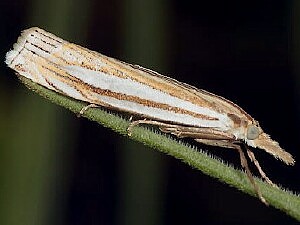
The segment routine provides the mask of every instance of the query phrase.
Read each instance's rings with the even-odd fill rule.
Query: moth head
[[[287,152],[279,146],[278,142],[272,140],[270,136],[264,132],[257,122],[255,120],[255,122],[248,125],[246,131],[246,143],[251,146],[254,147],[260,148],[260,149],[264,150],[275,157],[283,161],[287,164],[292,166],[295,162],[295,161],[290,153]]]

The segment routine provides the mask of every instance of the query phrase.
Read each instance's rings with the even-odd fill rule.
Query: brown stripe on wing
[[[177,98],[188,101],[194,104],[202,107],[206,107],[218,112],[223,113],[234,114],[242,119],[254,120],[253,118],[237,105],[230,101],[222,97],[200,89],[197,89],[196,87],[183,83],[171,78],[162,75],[156,72],[149,69],[144,68],[140,66],[130,64],[108,57],[96,52],[88,50],[80,46],[71,43],[67,45],[71,50],[84,52],[88,60],[84,67],[113,75],[119,77],[124,78],[129,77],[133,80],[159,90]],[[92,58],[100,58],[101,62],[105,64],[105,68],[101,67],[95,69],[95,65],[90,64]]]
[[[177,81],[177,80],[164,76],[154,71],[136,65],[132,65],[103,55],[80,46],[70,43],[59,38],[40,29],[36,29],[36,32],[44,36],[60,43],[63,47],[62,51],[53,54],[66,65],[74,65],[81,66],[88,69],[106,73],[115,76],[123,78],[130,77],[131,79],[154,88],[162,91],[180,99],[188,101],[199,106],[206,107],[218,112],[230,114],[233,114],[242,119],[247,119],[253,121],[253,118],[241,108],[232,102],[220,96],[211,93]],[[79,61],[72,62],[65,60],[61,52],[67,50],[80,57],[74,57],[76,58],[81,58],[83,62],[77,62]],[[101,64],[105,64],[105,67],[95,64],[99,60]],[[44,51],[48,51],[45,48]],[[50,43],[45,42],[46,44]]]
[[[95,93],[105,96],[111,97],[120,100],[133,102],[147,107],[159,108],[160,109],[173,112],[180,114],[185,114],[193,116],[193,117],[205,120],[218,120],[218,118],[213,117],[206,115],[198,113],[195,113],[178,107],[174,107],[167,104],[157,102],[145,99],[140,98],[136,96],[119,93],[110,91],[110,90],[91,87]]]
[[[160,108],[160,109],[170,111],[181,114],[187,114],[192,116],[196,118],[199,118],[205,120],[218,120],[218,118],[213,117],[206,115],[201,114],[192,112],[178,107],[174,107],[167,104],[165,104],[141,98],[136,96],[123,94],[121,93],[111,91],[107,89],[102,89],[83,82],[79,79],[57,68],[61,72],[56,72],[52,70],[54,72],[60,77],[61,77],[60,81],[67,83],[71,86],[75,88],[82,93],[85,92],[91,92],[96,93],[100,95],[114,98],[118,100],[120,100],[132,102],[143,105],[147,107]],[[86,96],[89,100],[88,94],[87,93]],[[94,101],[96,100],[92,99],[90,99]]]
[[[127,77],[138,82],[152,87],[177,98],[191,102],[199,106],[209,108],[218,112],[223,112],[221,107],[219,110],[215,101],[209,101],[199,94],[199,90],[191,86],[179,82],[171,78],[166,77],[148,69],[144,69],[143,67],[130,65],[108,57],[96,52],[90,51],[80,46],[66,42],[63,46],[61,51],[56,52],[53,56],[58,58],[63,65],[72,65],[81,66],[88,69],[112,75],[118,77],[123,78]],[[152,101],[139,98],[135,96],[130,96],[118,93],[111,93],[109,95],[118,96],[119,100],[126,100],[135,102],[150,107],[156,107],[176,112],[176,113],[187,114],[191,115],[195,117],[210,120],[216,120],[218,119],[207,115],[198,114],[187,110],[176,107],[172,107],[166,104],[157,103]],[[72,62],[65,60],[62,53],[64,51],[69,51],[75,56],[76,55],[80,56],[74,58],[81,58],[83,62]],[[95,61],[101,61],[101,64],[105,64],[105,66],[99,65],[95,65]],[[72,81],[72,79],[69,74],[67,75]],[[94,92],[99,92],[99,90],[94,90]],[[104,94],[103,92],[98,94]],[[204,93],[207,95],[210,93]]]
[[[89,92],[97,93],[97,94],[114,98],[120,100],[134,102],[143,105],[147,107],[160,108],[160,109],[170,111],[181,114],[187,114],[192,116],[198,118],[205,120],[218,120],[218,118],[213,117],[189,111],[178,107],[174,107],[167,104],[157,102],[141,98],[136,96],[119,93],[115,92],[105,89],[98,88],[84,82],[78,78],[73,76],[62,69],[56,64],[52,62],[41,56],[38,56],[38,60],[35,56],[35,63],[39,63],[37,64],[44,68],[42,69],[47,69],[51,74],[47,73],[48,76],[52,76],[56,79],[64,83],[65,83],[79,91],[85,98],[90,99],[93,103],[97,103],[95,99],[92,99],[92,94],[89,94]],[[36,53],[31,51],[33,55]]]
[[[27,30],[24,31],[33,30],[37,33],[43,36],[59,43],[60,44],[64,42],[65,41],[61,38],[57,37],[57,36],[52,34],[52,33],[47,32],[37,27],[32,27],[34,28],[31,28]],[[37,37],[36,35],[35,37]],[[41,40],[43,40],[42,38]]]

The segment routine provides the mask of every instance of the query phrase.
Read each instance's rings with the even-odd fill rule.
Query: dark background
[[[244,194],[213,179],[166,155],[147,148],[83,118],[77,118],[74,114],[47,101],[27,90],[4,64],[5,53],[10,49],[22,30],[36,25],[65,39],[121,60],[142,65],[177,79],[228,98],[242,107],[259,122],[265,130],[299,161],[299,108],[300,4],[296,1],[275,1],[267,0],[253,1],[133,0],[91,0],[87,1],[55,0],[51,1],[33,0],[2,0],[0,4],[0,55],[1,60],[0,97],[0,224],[70,224],[74,225],[101,224],[251,224],[297,224],[294,220],[274,208],[265,206],[257,199]],[[272,180],[295,192],[300,191],[299,172],[299,162],[293,167],[289,167],[260,150],[255,150],[256,156]],[[223,158],[239,167],[237,153],[227,149],[212,149],[206,146],[198,146]]]

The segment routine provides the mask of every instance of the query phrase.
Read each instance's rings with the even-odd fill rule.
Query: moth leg
[[[149,120],[143,119],[145,120],[138,120],[131,122],[128,128],[127,127],[128,135],[130,136],[132,132],[132,128],[137,125],[142,124],[148,124],[158,126],[161,131],[166,133],[170,133],[180,138],[188,137],[191,138],[198,139],[196,138],[211,140],[235,140],[235,137],[229,134],[223,133],[225,132],[215,130],[215,129],[204,127],[188,127],[174,124],[170,124],[158,121],[153,120]]]
[[[131,122],[128,128],[127,127],[128,135],[130,136],[132,132],[132,128],[137,125],[142,124],[146,124],[158,126],[161,131],[166,133],[170,133],[180,138],[184,138],[187,137],[197,139],[197,138],[206,139],[211,140],[209,139],[218,140],[235,140],[234,136],[224,133],[225,132],[215,130],[211,128],[203,127],[191,127],[183,126],[175,124],[170,124],[158,121],[145,119],[143,120],[138,120]]]
[[[240,159],[242,167],[244,168],[249,179],[256,193],[259,198],[264,204],[268,206],[269,205],[265,199],[262,195],[260,188],[257,185],[249,168],[247,160],[244,153],[239,145],[236,145],[237,148],[234,148],[239,151],[240,157]]]
[[[230,141],[226,140],[216,140],[198,139],[194,139],[198,142],[208,145],[216,146],[221,147],[236,149],[239,153],[240,157],[240,161],[241,165],[245,170],[246,174],[256,193],[260,200],[266,205],[268,205],[267,201],[265,199],[262,195],[260,188],[257,185],[249,168],[247,158],[246,158],[244,153],[241,148],[241,146]],[[265,178],[265,177],[269,180],[262,170],[261,169],[259,165],[260,170],[261,170],[264,175],[264,176],[261,177]],[[248,157],[254,162],[252,156],[252,155]],[[258,162],[255,158],[253,153],[253,156],[259,166]],[[249,154],[247,150],[248,156]]]
[[[100,107],[98,105],[94,104],[90,104],[86,106],[81,109],[78,116],[80,117],[81,116],[89,109],[91,108],[95,108]]]
[[[188,137],[191,138],[205,140],[226,140],[230,140],[234,141],[235,137],[232,135],[211,128],[203,127],[186,127],[178,125],[174,126],[174,124],[172,127],[168,126],[160,127],[160,130],[164,132],[170,133],[180,138]]]
[[[266,201],[262,195],[259,188],[255,182],[252,174],[249,168],[247,159],[240,145],[236,141],[234,137],[227,135],[222,132],[219,132],[209,128],[204,128],[182,127],[181,126],[174,128],[161,128],[164,132],[168,131],[180,137],[193,137],[195,141],[206,145],[235,149],[239,152],[241,165],[245,170],[249,180],[258,196],[263,203],[267,205]],[[269,179],[261,168],[260,165],[256,159],[253,152],[246,147],[248,156],[258,169],[260,174],[269,184],[273,184],[271,180]]]
[[[127,129],[128,133],[128,136],[131,136],[133,127],[138,125],[141,124],[146,124],[155,125],[161,127],[168,127],[172,128],[171,127],[175,128],[178,125],[174,125],[161,122],[153,120],[149,120],[143,119],[145,120],[138,120],[131,122]],[[130,121],[132,119],[131,117]]]
[[[196,138],[198,139],[193,139],[196,141],[202,144],[213,146],[225,148],[229,148],[234,149],[236,148],[236,144],[234,144],[231,142],[223,140],[216,140],[202,139]]]
[[[247,154],[258,170],[261,176],[266,182],[274,187],[277,187],[277,185],[272,182],[268,177],[261,167],[253,152],[245,146],[246,150],[247,150]],[[198,142],[208,145],[216,146],[220,147],[229,148],[237,148],[238,145],[235,144],[228,141],[213,140],[201,139],[194,139]]]
[[[147,124],[159,126],[160,129],[164,132],[170,133],[175,135],[180,138],[183,137],[190,137],[195,139],[195,141],[208,145],[236,149],[239,153],[241,166],[246,170],[246,174],[256,193],[260,200],[266,205],[269,205],[263,196],[260,189],[257,185],[249,168],[247,160],[243,151],[242,150],[240,145],[234,143],[235,139],[221,132],[208,128],[204,128],[186,127],[178,125],[164,123],[162,122],[149,120],[143,119],[145,120],[138,120],[131,122],[127,129],[129,137],[131,136],[132,128],[137,125],[142,124]]]
[[[254,163],[259,172],[261,176],[266,182],[274,187],[279,187],[275,184],[270,180],[262,169],[258,161],[255,157],[254,153],[249,149],[246,146],[247,152],[247,153],[252,162]]]

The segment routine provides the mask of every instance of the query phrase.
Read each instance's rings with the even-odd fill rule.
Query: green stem
[[[198,149],[179,142],[168,135],[158,133],[143,127],[136,126],[132,130],[132,134],[130,138],[183,161],[192,167],[200,170],[204,173],[221,181],[243,192],[253,196],[256,196],[252,186],[244,172],[233,168],[233,167],[224,163],[220,160],[212,157]],[[300,221],[300,197],[288,191],[278,188],[273,187],[264,182],[259,179],[255,178],[256,181],[261,190],[264,197],[270,205],[284,212],[299,221]],[[129,121],[117,115],[111,113],[99,107],[100,108],[92,108],[86,111],[83,116],[115,131],[125,136],[129,136],[127,129],[130,123]],[[20,77],[21,81],[30,89],[53,102],[66,108],[78,114],[83,107],[87,105],[86,103],[72,99],[54,92],[34,83],[26,78]]]

